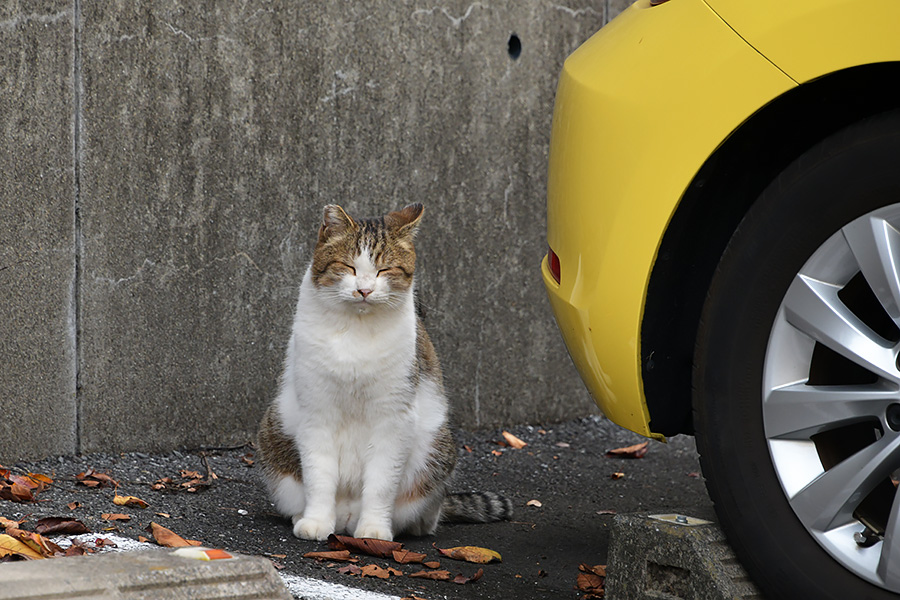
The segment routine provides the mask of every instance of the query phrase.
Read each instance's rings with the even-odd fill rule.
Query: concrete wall
[[[539,273],[544,242],[544,201],[548,139],[557,74],[565,57],[624,5],[617,0],[442,2],[246,1],[3,1],[0,5],[0,270],[0,463],[55,453],[167,449],[248,441],[277,384],[299,279],[307,264],[324,203],[340,203],[352,213],[372,216],[417,200],[427,205],[419,240],[418,290],[427,312],[426,322],[441,357],[457,423],[469,427],[556,420],[595,411],[571,364],[549,311]],[[507,50],[512,35],[521,41],[521,54],[514,58]]]

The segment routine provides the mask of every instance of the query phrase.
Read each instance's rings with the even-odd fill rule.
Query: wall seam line
[[[75,453],[81,453],[82,421],[82,350],[81,343],[82,317],[81,313],[82,293],[83,244],[82,236],[81,191],[82,156],[81,138],[82,116],[82,73],[81,0],[73,0],[73,164],[74,196],[73,200],[74,216],[74,292],[73,296],[74,308],[74,338],[75,420]]]

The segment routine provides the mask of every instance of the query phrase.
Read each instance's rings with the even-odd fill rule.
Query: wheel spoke
[[[854,387],[824,386],[811,386],[800,383],[773,390],[766,399],[765,410],[766,437],[771,438],[805,440],[818,433],[863,420],[881,417],[889,404],[897,400],[900,395],[896,389],[891,389],[887,386],[862,386]]]
[[[873,216],[856,220],[843,228],[842,232],[868,284],[889,316],[900,326],[900,274],[897,269],[900,264],[900,233],[892,225],[882,218]]]
[[[900,494],[895,494],[884,536],[883,544],[879,562],[877,568],[877,573],[889,588],[894,589],[900,588]]]
[[[790,324],[819,342],[848,359],[882,377],[897,381],[898,375],[893,349],[885,346],[877,335],[844,305],[838,297],[839,286],[816,280],[799,274],[791,284],[784,301],[785,317]]]
[[[852,514],[857,505],[867,496],[878,482],[888,477],[898,465],[900,458],[900,436],[893,434],[885,436],[823,473],[790,499],[790,504],[803,523],[810,529],[824,532],[853,520]]]

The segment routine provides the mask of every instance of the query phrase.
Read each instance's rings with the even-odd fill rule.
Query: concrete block
[[[540,282],[539,261],[544,253],[546,161],[555,83],[564,58],[603,24],[603,3],[577,2],[565,7],[546,1],[480,3],[452,2],[424,9],[411,1],[373,5],[355,2],[248,2],[210,6],[177,2],[129,2],[83,3],[83,236],[81,314],[81,451],[167,448],[239,442],[248,439],[276,387],[300,277],[310,256],[322,205],[336,201],[356,214],[373,215],[418,200],[427,205],[419,242],[419,287],[430,331],[441,356],[457,422],[467,427],[561,419],[594,411],[561,342]]]
[[[201,560],[179,556],[178,551],[152,550],[10,563],[3,565],[4,582],[0,597],[10,600],[28,600],[42,598],[75,598],[137,600],[187,600],[255,598],[290,600],[290,595],[269,561],[265,558],[236,555],[231,559]]]
[[[75,275],[74,180],[73,2],[47,0],[27,3],[27,11],[20,2],[0,2],[0,144],[4,148],[0,154],[0,414],[0,463],[76,451],[75,354]]]
[[[676,515],[616,515],[611,533],[606,584],[606,597],[610,600],[730,600],[736,598],[762,600],[762,597],[734,555],[721,530],[715,523]]]

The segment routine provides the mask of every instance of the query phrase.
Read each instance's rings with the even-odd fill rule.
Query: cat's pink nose
[[[370,289],[358,289],[357,291],[360,293],[363,298],[364,299],[368,297],[372,292],[374,290]]]

